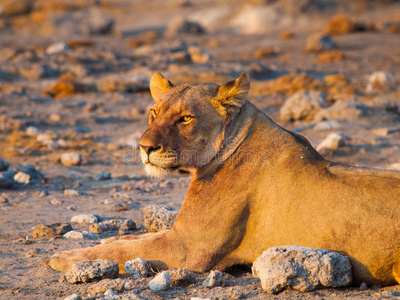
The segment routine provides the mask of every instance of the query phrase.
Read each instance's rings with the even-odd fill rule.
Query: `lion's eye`
[[[158,115],[158,111],[157,111],[153,109],[151,111],[152,116],[155,117]]]
[[[186,116],[182,116],[180,120],[181,122],[186,124],[190,123],[193,119],[195,117],[188,115],[184,115]]]

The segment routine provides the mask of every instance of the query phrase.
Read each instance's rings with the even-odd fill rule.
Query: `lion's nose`
[[[147,145],[139,144],[140,147],[149,155],[152,151],[156,151],[160,149],[161,149],[161,147],[159,144],[156,148],[154,145]]]

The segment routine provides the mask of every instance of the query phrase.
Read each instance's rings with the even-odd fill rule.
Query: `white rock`
[[[14,175],[14,181],[20,184],[29,184],[30,180],[30,178],[31,178],[29,174],[22,172],[18,172],[18,173]]]
[[[280,110],[280,116],[281,120],[285,122],[295,120],[306,120],[310,121],[314,118],[318,111],[329,106],[329,104],[324,94],[317,92],[300,91],[287,99],[283,105]]]
[[[26,134],[27,134],[31,136],[37,136],[39,133],[39,131],[36,127],[30,126],[26,129]]]
[[[367,88],[367,92],[370,92],[376,89],[389,88],[395,87],[396,81],[393,75],[389,73],[381,71],[376,71],[369,76],[368,81]]]
[[[338,133],[330,133],[316,148],[317,151],[320,151],[324,149],[337,150],[337,149],[345,144],[346,137],[345,136]]]
[[[61,163],[65,166],[71,166],[80,165],[82,158],[81,154],[76,152],[68,152],[70,153],[65,153],[61,155]]]
[[[88,224],[98,223],[98,218],[95,216],[91,214],[78,214],[80,215],[76,215],[71,218],[71,222],[79,223]]]
[[[61,42],[50,45],[46,50],[46,53],[52,55],[50,54],[54,54],[67,51],[70,50],[66,44],[62,42]]]
[[[82,194],[82,193],[76,190],[72,189],[65,189],[64,191],[64,195],[69,196],[77,196]]]
[[[394,163],[389,166],[389,169],[396,170],[400,170],[400,162],[396,163]]]
[[[155,278],[149,282],[149,288],[153,291],[157,292],[160,291],[168,290],[171,284],[171,280],[169,275],[168,272],[164,271],[155,276]]]
[[[338,121],[334,120],[330,120],[332,121],[323,121],[315,125],[313,129],[316,130],[326,130],[340,128],[341,126],[341,125]]]
[[[203,285],[204,286],[213,287],[220,286],[222,283],[222,272],[216,270],[214,271],[210,271],[210,273],[208,277],[204,280]]]
[[[190,56],[192,62],[199,64],[208,62],[211,58],[211,54],[202,48],[201,47],[192,45],[187,48],[187,50]]]
[[[73,295],[70,295],[63,299],[64,300],[82,300],[82,297],[80,295],[76,294],[71,294]]]
[[[348,258],[337,253],[327,250],[296,246],[282,246],[267,249],[253,264],[252,269],[253,275],[261,278],[261,284],[264,290],[273,294],[278,293],[287,287],[302,291],[311,291],[318,287],[337,287],[346,286],[350,284],[352,280],[351,265]]]
[[[142,277],[146,278],[149,270],[149,268],[148,264],[146,260],[141,258],[136,258],[136,259],[128,261],[125,264],[124,269],[129,277],[136,279]]]
[[[339,119],[355,119],[363,116],[367,116],[368,108],[364,103],[357,99],[349,99],[347,100],[338,100],[331,106],[327,108],[321,109],[316,115],[314,119],[316,121],[328,120]]]
[[[36,141],[41,143],[43,144],[47,144],[55,141],[53,140],[57,138],[57,135],[48,133],[40,133],[36,135]]]
[[[108,289],[104,294],[104,296],[109,297],[111,297],[117,295],[117,291],[116,291],[112,289]]]

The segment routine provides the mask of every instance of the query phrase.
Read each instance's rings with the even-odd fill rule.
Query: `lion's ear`
[[[150,88],[151,94],[153,98],[155,101],[159,101],[163,95],[165,95],[174,85],[162,75],[159,72],[155,71],[150,81]]]
[[[213,105],[221,112],[229,112],[243,106],[246,100],[246,97],[249,91],[250,87],[250,81],[248,76],[246,73],[242,73],[238,79],[231,81],[222,86],[218,89],[217,96],[213,100]]]

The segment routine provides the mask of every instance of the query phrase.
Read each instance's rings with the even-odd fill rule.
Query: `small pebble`
[[[71,166],[80,165],[82,161],[82,157],[80,153],[74,152],[68,152],[70,153],[65,153],[61,155],[60,160],[61,158],[61,163],[65,166]]]
[[[64,300],[82,300],[82,297],[80,295],[76,294],[71,294],[73,295],[70,295],[63,299]]]
[[[362,282],[359,288],[360,291],[364,291],[368,289],[368,287],[366,283],[364,282]]]
[[[111,179],[111,173],[108,171],[103,171],[105,170],[98,172],[95,177],[95,180],[98,181],[107,180]]]
[[[20,184],[29,184],[31,176],[29,174],[22,172],[18,172],[18,173],[14,175],[14,181]]]
[[[83,194],[79,191],[72,189],[67,189],[65,190],[64,191],[64,195],[69,196],[76,196],[81,195]]]
[[[98,223],[98,218],[95,216],[91,214],[78,214],[80,215],[76,215],[71,218],[71,222],[76,223],[87,224],[91,224]]]
[[[136,259],[128,261],[125,263],[124,270],[126,271],[127,275],[133,279],[137,279],[143,277],[147,277],[149,271],[149,267],[147,261],[144,259],[140,258],[136,258]]]
[[[212,287],[220,286],[222,283],[222,272],[215,270],[217,271],[210,271],[210,273],[208,277],[204,280],[203,285],[203,286]]]
[[[55,205],[60,205],[64,202],[58,199],[52,199],[50,202],[50,204]]]

